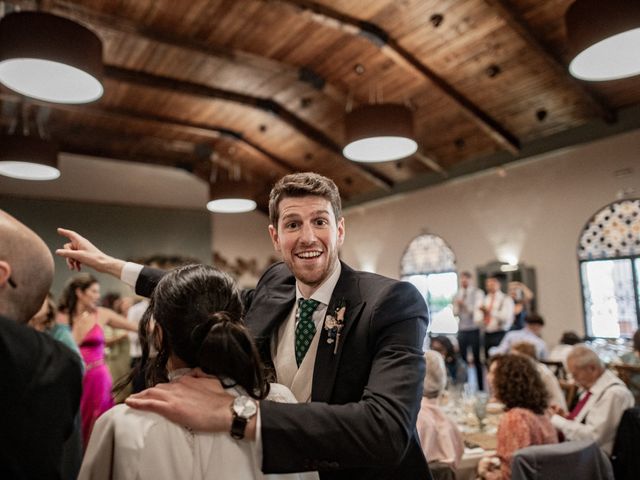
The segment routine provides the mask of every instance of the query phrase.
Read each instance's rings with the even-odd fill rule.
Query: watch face
[[[246,419],[250,418],[257,413],[257,405],[255,401],[247,396],[243,395],[236,398],[233,403],[233,410],[238,416]]]

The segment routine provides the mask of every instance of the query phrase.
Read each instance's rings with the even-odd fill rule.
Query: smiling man
[[[322,479],[430,479],[430,474],[417,437],[415,425],[421,397],[424,366],[421,347],[428,322],[428,310],[423,298],[412,285],[369,273],[355,271],[338,259],[338,250],[345,238],[345,226],[338,189],[331,179],[312,173],[298,173],[283,177],[272,189],[269,202],[270,220],[269,233],[275,249],[281,253],[284,262],[273,265],[265,273],[254,290],[245,292],[246,322],[253,333],[262,357],[278,381],[291,389],[300,403],[295,405],[245,399],[241,405],[225,392],[217,379],[183,377],[181,381],[148,390],[128,399],[129,406],[155,411],[178,423],[200,430],[227,432],[235,438],[259,442],[262,446],[261,464],[264,474],[319,470]],[[164,272],[122,262],[106,255],[74,232],[61,230],[71,241],[57,252],[68,259],[74,268],[83,263],[134,284],[139,294],[148,296]]]

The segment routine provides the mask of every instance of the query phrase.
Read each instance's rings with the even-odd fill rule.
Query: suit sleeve
[[[381,291],[371,295],[374,305],[368,313],[360,318],[350,335],[367,336],[366,341],[373,351],[365,388],[360,398],[346,404],[331,404],[316,402],[306,404],[284,405],[266,401],[261,402],[261,413],[263,449],[263,469],[265,473],[340,469],[356,467],[391,466],[397,465],[403,459],[415,434],[416,419],[420,404],[425,367],[422,350],[422,345],[428,322],[428,311],[423,299],[411,284],[395,282]],[[350,365],[344,365],[344,351],[340,366],[349,369]],[[357,347],[361,343],[350,343]]]

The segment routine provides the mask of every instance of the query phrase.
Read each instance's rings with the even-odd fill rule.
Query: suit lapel
[[[312,394],[312,401],[329,402],[331,395],[340,359],[346,339],[353,326],[358,320],[364,306],[358,287],[358,279],[353,270],[343,263],[340,277],[333,292],[329,306],[327,310],[327,315],[334,315],[339,301],[344,300],[346,307],[344,322],[337,348],[335,343],[327,344],[328,333],[324,326],[324,321],[321,327],[321,332],[314,367]]]

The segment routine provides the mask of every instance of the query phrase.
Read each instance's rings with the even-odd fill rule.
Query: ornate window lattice
[[[423,234],[414,239],[409,245],[403,255],[401,262],[401,275],[403,276],[433,273],[449,272],[456,271],[455,256],[453,252],[443,239],[438,236],[429,234]]]
[[[640,199],[615,202],[596,213],[585,227],[580,237],[578,251],[579,260],[589,260],[613,258],[636,256],[640,255]]]

